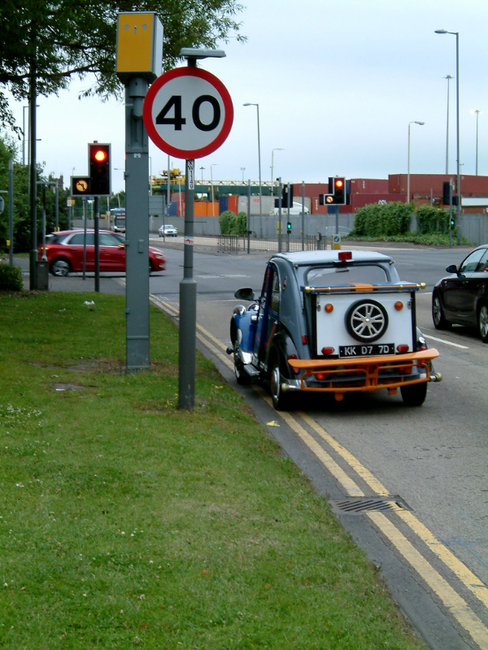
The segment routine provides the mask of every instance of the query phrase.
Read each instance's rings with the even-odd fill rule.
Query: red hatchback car
[[[46,236],[45,255],[47,259],[50,272],[56,276],[66,276],[71,272],[83,272],[83,266],[85,235],[84,230],[66,230],[53,233]],[[100,271],[125,271],[126,265],[125,240],[124,236],[109,230],[99,230],[99,265]],[[149,246],[149,271],[153,272],[165,270],[165,258],[161,249]],[[95,271],[94,238],[94,231],[89,229],[86,233],[86,248],[85,271]],[[43,246],[39,251],[39,259],[43,259],[44,255]]]

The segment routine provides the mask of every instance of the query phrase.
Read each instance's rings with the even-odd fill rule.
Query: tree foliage
[[[236,16],[243,8],[234,0],[162,0],[134,2],[123,2],[92,0],[25,0],[21,4],[15,0],[3,0],[0,4],[0,18],[2,26],[0,33],[0,82],[19,100],[27,98],[30,78],[35,73],[37,93],[46,96],[67,87],[73,75],[83,76],[93,73],[94,84],[85,94],[98,94],[104,97],[119,93],[122,88],[116,74],[116,29],[118,12],[153,11],[157,13],[164,27],[163,68],[168,69],[175,66],[181,47],[200,47],[213,48],[221,41],[226,41],[233,32],[242,41]],[[0,118],[3,123],[14,126],[5,92],[0,91]]]
[[[410,223],[413,210],[413,205],[401,202],[392,202],[381,204],[369,204],[358,210],[356,214],[353,234],[357,236],[366,236],[380,239],[384,237],[388,237],[405,234],[409,231]]]
[[[244,212],[240,212],[236,215],[233,211],[227,210],[222,212],[219,218],[220,232],[224,235],[243,235],[247,233],[247,214]]]
[[[350,235],[352,237],[366,237],[372,239],[386,239],[403,238],[409,234],[412,216],[416,217],[416,236],[437,236],[449,234],[449,214],[447,210],[428,205],[422,205],[415,208],[414,203],[391,202],[383,204],[369,204],[358,210],[355,216],[354,228]]]

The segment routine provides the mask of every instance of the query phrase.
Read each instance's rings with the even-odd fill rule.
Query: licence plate
[[[342,346],[339,347],[339,357],[351,357],[372,356],[392,354],[395,352],[393,343],[389,343],[387,344],[362,344]]]

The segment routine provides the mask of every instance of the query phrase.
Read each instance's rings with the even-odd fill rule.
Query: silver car
[[[162,225],[159,229],[159,237],[166,237],[164,236],[171,237],[175,237],[179,234],[178,233],[177,229],[171,224],[165,224],[167,225]]]

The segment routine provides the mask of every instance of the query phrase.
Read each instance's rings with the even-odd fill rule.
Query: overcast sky
[[[460,67],[460,158],[462,174],[475,174],[476,155],[476,109],[481,111],[478,117],[479,133],[479,174],[488,175],[488,35],[488,2],[481,0],[305,0],[291,3],[280,0],[243,0],[242,32],[248,39],[245,45],[234,41],[219,44],[227,55],[225,59],[203,60],[199,65],[215,74],[226,86],[234,103],[234,125],[225,143],[214,153],[196,161],[197,179],[209,179],[211,166],[213,180],[258,180],[257,112],[255,106],[243,107],[244,102],[259,103],[262,180],[271,180],[271,161],[274,148],[274,178],[281,176],[284,182],[327,182],[328,176],[341,175],[351,178],[385,178],[390,174],[407,172],[408,122],[421,121],[426,125],[411,124],[411,173],[444,173],[446,164],[447,75],[451,75],[450,92],[449,173],[456,173],[456,36],[434,34],[437,28],[459,33]],[[67,186],[71,174],[87,174],[87,141],[112,142],[113,190],[123,189],[124,148],[125,144],[124,107],[120,101],[77,100],[78,90],[91,85],[87,78],[56,97],[38,99],[38,160],[46,162],[46,173],[63,174]],[[150,168],[154,175],[167,168],[167,155],[150,143]],[[171,166],[184,170],[184,161],[171,158]],[[22,127],[22,105],[16,105],[17,122]]]

